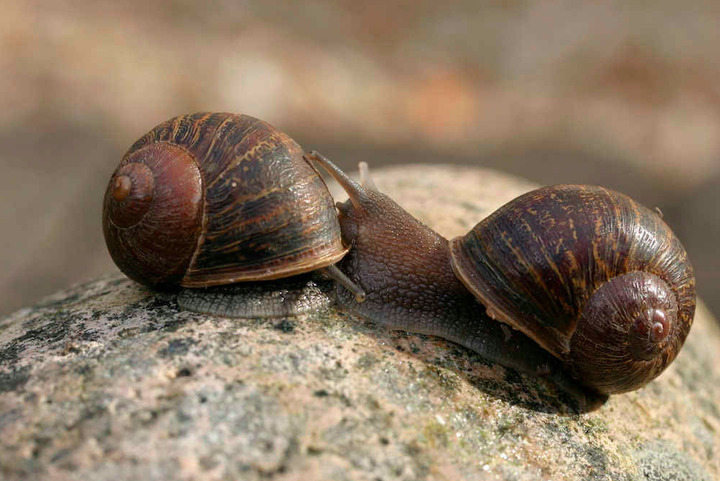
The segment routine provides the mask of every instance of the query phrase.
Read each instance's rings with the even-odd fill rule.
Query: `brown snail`
[[[558,369],[522,335],[505,333],[482,312],[527,335],[554,357],[582,384],[603,395],[635,390],[659,375],[676,356],[691,327],[695,306],[694,273],[683,247],[659,215],[621,194],[600,187],[571,185],[547,187],[525,194],[503,206],[463,236],[448,242],[378,191],[368,177],[367,165],[361,165],[362,185],[356,183],[324,157],[314,152],[308,156],[323,166],[345,188],[350,200],[337,206],[344,240],[353,247],[338,266],[367,294],[364,303],[358,303],[342,289],[336,289],[340,306],[391,328],[436,335],[457,342],[491,360],[537,375]]]
[[[174,118],[160,124],[136,142],[125,155],[111,178],[104,198],[103,229],[109,251],[117,266],[131,279],[151,287],[177,286],[199,288],[245,281],[271,280],[318,270],[351,288],[360,299],[363,293],[354,287],[334,265],[349,250],[342,242],[333,200],[321,176],[305,158],[302,148],[289,137],[261,120],[249,116],[223,113],[199,113]],[[257,311],[232,311],[239,315],[257,313]]]
[[[150,287],[187,286],[177,300],[186,309],[238,317],[270,316],[296,313],[319,304],[303,297],[301,310],[285,306],[298,300],[292,289],[308,287],[307,280],[292,281],[297,274],[320,270],[345,288],[334,288],[339,307],[391,328],[439,336],[474,350],[488,360],[534,375],[549,376],[571,392],[578,381],[600,396],[637,389],[659,375],[675,357],[690,330],[695,308],[694,273],[682,246],[659,216],[621,194],[593,186],[554,186],[530,192],[503,206],[463,237],[448,241],[414,218],[374,186],[365,164],[361,164],[361,186],[318,153],[305,154],[292,139],[260,120],[246,116],[208,113],[177,117],[157,126],[132,146],[112,176],[105,196],[103,222],[108,249],[119,268],[131,278]],[[351,199],[336,206],[311,161],[321,164],[345,189]],[[250,284],[249,290],[207,291],[204,287],[290,277],[284,288],[268,290]],[[255,308],[273,302],[271,310]]]

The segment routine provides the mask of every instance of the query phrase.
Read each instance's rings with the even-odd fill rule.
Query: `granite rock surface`
[[[171,295],[158,295],[115,273],[59,293],[0,320],[0,479],[67,480],[213,480],[217,479],[284,480],[720,480],[720,330],[701,302],[686,346],[665,373],[642,390],[612,397],[596,411],[581,414],[550,384],[489,363],[468,350],[438,338],[389,331],[328,307],[303,316],[274,319],[227,319],[181,311]],[[532,187],[526,182],[485,170],[447,166],[414,166],[373,171],[377,186],[447,238],[462,233],[498,206]]]

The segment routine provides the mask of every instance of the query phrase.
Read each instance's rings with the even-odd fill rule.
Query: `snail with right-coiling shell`
[[[356,183],[320,154],[304,154],[293,140],[256,118],[227,114],[200,114],[175,118],[156,127],[130,149],[113,176],[106,192],[103,225],[113,260],[133,279],[151,286],[175,284],[191,287],[276,278],[321,268],[343,286],[335,289],[339,306],[390,328],[440,336],[472,349],[489,360],[532,374],[551,375],[562,384],[565,370],[585,386],[603,395],[637,389],[659,375],[675,357],[691,327],[695,305],[694,276],[683,247],[658,215],[621,194],[593,186],[556,186],[532,191],[506,204],[461,238],[448,241],[417,220],[374,187],[365,164],[361,164],[362,185]],[[330,197],[310,161],[318,162],[337,179],[350,196],[335,215]],[[205,291],[191,289],[185,306],[222,315],[229,312],[203,300]]]

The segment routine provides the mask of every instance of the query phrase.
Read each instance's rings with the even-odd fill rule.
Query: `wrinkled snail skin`
[[[262,281],[284,278],[319,269],[342,282],[343,275],[333,266],[349,250],[342,242],[334,202],[322,178],[313,165],[306,160],[302,148],[288,136],[263,121],[249,116],[226,113],[198,113],[176,117],[160,124],[137,141],[125,155],[111,178],[104,198],[103,229],[109,252],[121,271],[137,282],[155,288],[171,286],[202,288],[244,281]],[[202,304],[194,295],[192,303]]]
[[[580,383],[601,396],[636,389],[653,379],[675,358],[691,327],[695,304],[694,278],[684,250],[665,223],[655,214],[622,195],[605,189],[585,186],[557,186],[534,191],[507,204],[463,237],[448,241],[417,220],[376,188],[356,183],[320,154],[311,153],[309,157],[324,167],[349,194],[350,200],[338,205],[343,239],[353,247],[338,266],[367,293],[365,303],[359,304],[341,288],[337,288],[339,306],[387,327],[440,336],[472,349],[489,360],[531,374],[550,375],[569,385],[558,370],[567,371]],[[368,178],[367,165],[361,165],[362,176]]]
[[[583,388],[570,377],[560,361],[525,335],[491,319],[485,314],[485,309],[455,276],[449,262],[449,248],[447,240],[410,215],[389,197],[376,189],[369,179],[366,164],[361,164],[362,186],[353,181],[322,156],[311,154],[311,158],[327,168],[350,195],[349,201],[337,204],[343,235],[352,245],[351,252],[337,265],[367,292],[365,301],[359,304],[346,289],[336,285],[337,302],[339,307],[387,328],[437,336],[454,342],[480,354],[484,359],[530,375],[546,377],[574,398],[579,403],[581,411],[594,409],[607,397]],[[418,239],[410,243],[405,239]]]
[[[292,315],[321,308],[336,300],[340,307],[390,328],[439,336],[476,351],[487,360],[533,375],[546,376],[590,406],[607,395],[637,389],[658,376],[675,358],[691,328],[695,307],[695,280],[685,250],[661,217],[622,194],[594,186],[554,186],[532,191],[506,204],[463,236],[449,241],[418,221],[374,186],[365,163],[361,163],[361,184],[356,183],[321,154],[307,153],[288,136],[254,117],[225,113],[201,113],[176,117],[155,127],[131,147],[110,179],[103,203],[103,231],[114,263],[130,278],[153,289],[179,285],[186,289],[177,298],[181,308],[218,315],[240,317]],[[313,163],[321,164],[346,190],[350,200],[336,205]],[[336,283],[333,297],[314,273],[330,278]],[[263,281],[264,287],[234,284],[243,281]]]

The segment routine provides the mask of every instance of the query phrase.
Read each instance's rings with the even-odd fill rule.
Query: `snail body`
[[[291,138],[263,121],[249,116],[224,113],[199,113],[174,118],[158,125],[135,143],[125,155],[111,178],[104,198],[103,229],[109,252],[117,265],[131,279],[154,288],[173,286],[200,288],[246,281],[279,279],[321,269],[333,277],[343,275],[332,266],[348,252],[343,242],[333,201],[321,176],[305,158],[302,148]]]
[[[535,190],[519,197],[497,210],[466,234],[451,241],[451,264],[458,278],[488,309],[491,316],[523,332],[566,363],[575,376],[602,392],[614,393],[630,390],[659,374],[674,358],[689,332],[694,313],[695,299],[693,272],[684,249],[665,222],[654,212],[620,193],[596,186],[560,185]]]
[[[694,276],[684,248],[658,215],[621,194],[595,186],[554,186],[532,191],[501,207],[464,236],[449,241],[418,221],[370,183],[358,184],[319,154],[311,154],[344,188],[351,199],[338,205],[343,238],[354,247],[338,266],[368,294],[362,305],[337,288],[340,306],[388,327],[435,335],[457,342],[496,362],[533,374],[547,373],[547,367],[565,369],[580,383],[603,396],[636,389],[658,376],[676,356],[689,331],[695,310]],[[514,328],[509,343],[500,326]],[[362,165],[361,171],[367,179],[367,167]]]
[[[554,186],[532,191],[504,205],[465,235],[449,241],[416,219],[375,187],[363,162],[360,185],[320,154],[304,152],[291,138],[264,122],[242,114],[200,113],[171,119],[154,128],[131,147],[111,178],[104,198],[103,230],[114,263],[131,279],[153,288],[183,287],[177,302],[186,309],[233,317],[273,317],[307,312],[337,301],[339,307],[390,328],[439,336],[474,350],[486,359],[532,375],[548,376],[570,393],[582,384],[581,395],[589,399],[639,388],[660,374],[676,356],[691,328],[695,305],[694,276],[684,248],[657,214],[621,194],[594,186]],[[348,193],[349,201],[335,205],[314,161],[330,173]],[[335,281],[334,296],[310,274],[316,272]],[[270,281],[261,287],[243,281]]]

